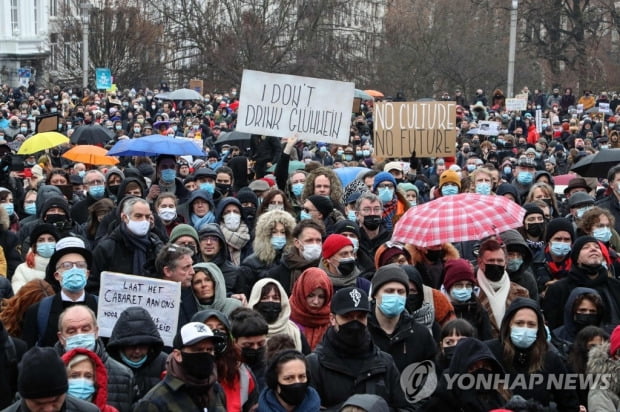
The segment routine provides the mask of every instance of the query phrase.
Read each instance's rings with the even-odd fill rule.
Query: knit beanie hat
[[[324,219],[329,216],[332,212],[334,208],[333,204],[330,198],[324,196],[318,195],[312,195],[307,198],[317,209],[323,216]]]
[[[582,248],[588,243],[593,242],[597,244],[600,249],[600,245],[595,237],[589,236],[581,236],[575,240],[572,246],[570,258],[571,256],[572,265],[576,265],[578,260],[579,254]]]
[[[40,215],[43,218],[48,210],[52,208],[58,208],[62,209],[67,217],[70,217],[70,210],[68,202],[64,198],[57,196],[53,196],[46,200],[43,204]]]
[[[569,233],[571,237],[571,242],[574,242],[575,238],[575,234],[573,225],[571,221],[566,218],[561,217],[553,219],[548,223],[546,231],[546,236],[545,241],[548,243],[551,237],[555,234],[560,231],[565,231]]]
[[[46,223],[42,224],[38,224],[32,231],[30,235],[30,242],[34,249],[36,246],[37,239],[44,234],[49,234],[53,236],[56,242],[60,237],[54,225]]]
[[[406,257],[409,262],[410,258],[410,253],[405,249],[403,245],[392,245],[384,244],[378,248],[375,257],[375,262],[378,268],[386,265],[392,258],[398,255],[402,254]]]
[[[200,242],[197,231],[191,225],[185,224],[180,224],[175,226],[171,232],[169,239],[170,243],[174,243],[178,239],[183,236],[189,236],[195,239],[197,246]]]
[[[258,198],[256,194],[249,188],[248,187],[244,187],[239,190],[237,194],[237,199],[238,199],[240,203],[253,203],[255,206],[258,205]]]
[[[444,280],[443,284],[446,291],[450,290],[453,284],[460,281],[469,281],[476,285],[477,283],[471,263],[465,259],[460,258],[458,259],[451,259],[446,262],[444,266]]]
[[[610,343],[609,354],[613,357],[620,348],[620,325],[616,326],[612,333],[610,337]]]
[[[371,281],[371,297],[374,297],[384,284],[391,282],[398,282],[404,285],[408,295],[409,291],[409,279],[403,268],[397,264],[389,264],[381,267],[376,271]]]
[[[328,259],[338,252],[338,251],[347,246],[353,246],[352,241],[347,237],[340,234],[330,234],[323,243],[322,248],[322,255],[324,259]]]
[[[544,216],[544,213],[542,209],[536,205],[532,203],[527,203],[523,205],[523,207],[526,211],[523,220],[529,215],[534,214],[539,214],[543,216]]]
[[[380,172],[375,176],[373,186],[373,192],[377,191],[377,186],[381,183],[387,181],[391,183],[396,187],[397,183],[394,177],[391,173],[387,172]]]
[[[457,172],[450,170],[446,170],[440,175],[439,184],[439,188],[440,188],[445,184],[447,183],[451,183],[457,185],[460,190],[461,186],[461,180]]]
[[[65,365],[54,349],[50,347],[41,347],[35,346],[25,353],[20,364],[17,386],[18,391],[23,399],[36,399],[56,397],[67,392],[68,388],[68,379]]]

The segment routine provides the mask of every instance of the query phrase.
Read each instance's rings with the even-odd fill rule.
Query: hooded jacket
[[[223,213],[226,207],[232,204],[237,206],[239,210],[240,214],[242,214],[242,206],[239,200],[233,197],[225,197],[219,201],[214,212],[215,216],[215,222],[222,226],[224,225],[223,217]],[[241,262],[252,253],[252,243],[250,238],[244,246],[240,251],[240,258],[239,262]],[[243,226],[247,227],[247,225],[241,220],[240,226],[238,230]],[[227,248],[230,254],[230,248],[231,247]],[[232,257],[228,259],[232,261]],[[249,233],[249,227],[248,230]]]
[[[609,352],[610,344],[607,342],[590,349],[588,356],[587,369],[587,374],[599,375],[603,375],[608,377],[609,384],[607,388],[602,383],[598,385],[592,385],[588,394],[588,411],[595,412],[601,412],[616,411],[620,410],[620,360],[615,360],[609,357]]]
[[[226,297],[227,295],[225,280],[221,270],[215,263],[209,262],[203,262],[195,265],[194,266],[195,273],[201,270],[208,272],[214,283],[214,290],[213,303],[206,305],[201,305],[197,300],[197,298],[194,294],[194,298],[197,302],[197,306],[199,310],[212,309],[217,310],[223,313],[227,316],[229,316],[233,310],[241,306],[241,300]]]
[[[577,298],[585,294],[592,294],[600,297],[599,293],[594,289],[582,287],[576,287],[570,294],[564,306],[563,321],[563,325],[553,330],[553,334],[559,341],[553,343],[562,353],[568,354],[568,350],[574,341],[576,336],[580,329],[574,320],[573,306]]]
[[[218,224],[211,224],[199,232],[199,237],[201,238],[209,236],[216,236],[220,241],[220,252],[211,260],[209,262],[214,263],[221,271],[224,278],[227,294],[236,292],[235,288],[237,283],[237,278],[239,274],[239,267],[233,264],[228,258],[228,247],[223,234]],[[200,253],[197,259],[201,262],[205,262],[203,255]]]
[[[164,345],[156,326],[150,314],[143,307],[129,307],[121,313],[113,329],[107,346],[107,350],[110,356],[117,361],[129,367],[133,372],[137,390],[137,399],[141,398],[154,386],[161,380],[162,373],[165,369],[165,364],[167,356],[162,350]],[[121,352],[124,347],[134,345],[149,345],[146,362],[138,368],[131,367],[123,362]]]
[[[520,252],[523,258],[523,262],[517,271],[513,272],[507,271],[512,282],[514,282],[528,290],[530,299],[531,298],[538,301],[539,297],[538,293],[538,289],[535,278],[530,265],[531,265],[533,258],[532,253],[526,242],[518,231],[511,229],[500,234],[501,239],[505,244],[508,251],[514,250]]]

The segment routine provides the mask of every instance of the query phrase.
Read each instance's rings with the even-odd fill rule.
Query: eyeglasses
[[[82,261],[74,262],[67,261],[57,265],[56,269],[69,270],[73,268],[73,267],[77,267],[79,269],[87,269],[88,266],[86,261]]]
[[[201,238],[201,241],[212,242],[218,242],[219,240],[219,238],[215,236],[206,236]]]
[[[92,180],[85,184],[89,186],[96,185],[104,185],[104,181],[102,180]]]
[[[394,185],[390,183],[382,183],[376,186],[379,188],[394,188]]]
[[[382,208],[378,207],[374,208],[365,208],[361,209],[361,212],[366,215],[371,213],[378,214],[382,213]]]

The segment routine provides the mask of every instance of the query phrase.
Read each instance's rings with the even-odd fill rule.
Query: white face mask
[[[305,260],[310,261],[318,259],[321,255],[322,249],[322,245],[320,244],[313,244],[305,245],[304,243],[303,248],[302,255]]]
[[[176,208],[161,208],[158,210],[158,214],[161,219],[165,221],[171,221],[175,219],[177,215]]]
[[[228,214],[224,216],[224,224],[226,228],[232,231],[234,231],[238,229],[240,225],[241,221],[241,217],[239,214],[235,213],[228,213]]]
[[[150,226],[150,221],[146,220],[142,220],[136,221],[130,219],[127,224],[127,228],[134,234],[137,236],[144,236],[148,233]]]

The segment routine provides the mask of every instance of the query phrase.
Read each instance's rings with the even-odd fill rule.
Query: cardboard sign
[[[374,135],[375,155],[382,157],[409,157],[415,149],[417,157],[435,157],[454,156],[456,151],[456,102],[429,101],[427,102],[375,102],[374,117]]]
[[[526,110],[527,106],[527,99],[515,98],[507,98],[506,101],[506,111],[513,111]]]
[[[528,93],[523,93],[515,95],[516,100],[517,99],[525,99],[527,103],[527,101],[529,98],[529,97]]]
[[[610,109],[610,103],[606,103],[600,102],[598,108],[599,106],[599,112],[607,114],[611,114],[612,113]]]
[[[99,89],[107,90],[111,88],[113,83],[111,72],[110,68],[96,68],[96,88]]]
[[[101,283],[98,302],[98,316],[99,336],[109,337],[122,311],[129,307],[136,306],[142,307],[148,311],[156,325],[160,335],[165,345],[172,346],[177,329],[181,296],[181,284],[177,282],[104,271],[101,275]]]
[[[203,95],[203,91],[204,87],[203,80],[195,79],[191,79],[189,83],[189,88],[196,91],[197,92],[201,95]]]
[[[497,136],[500,131],[501,123],[492,121],[479,121],[478,124],[477,135],[493,136]]]
[[[242,80],[236,130],[254,134],[287,137],[297,135],[303,140],[342,144],[348,144],[351,118],[351,103],[354,97],[354,83],[288,75],[267,73],[249,70],[244,70]]]

